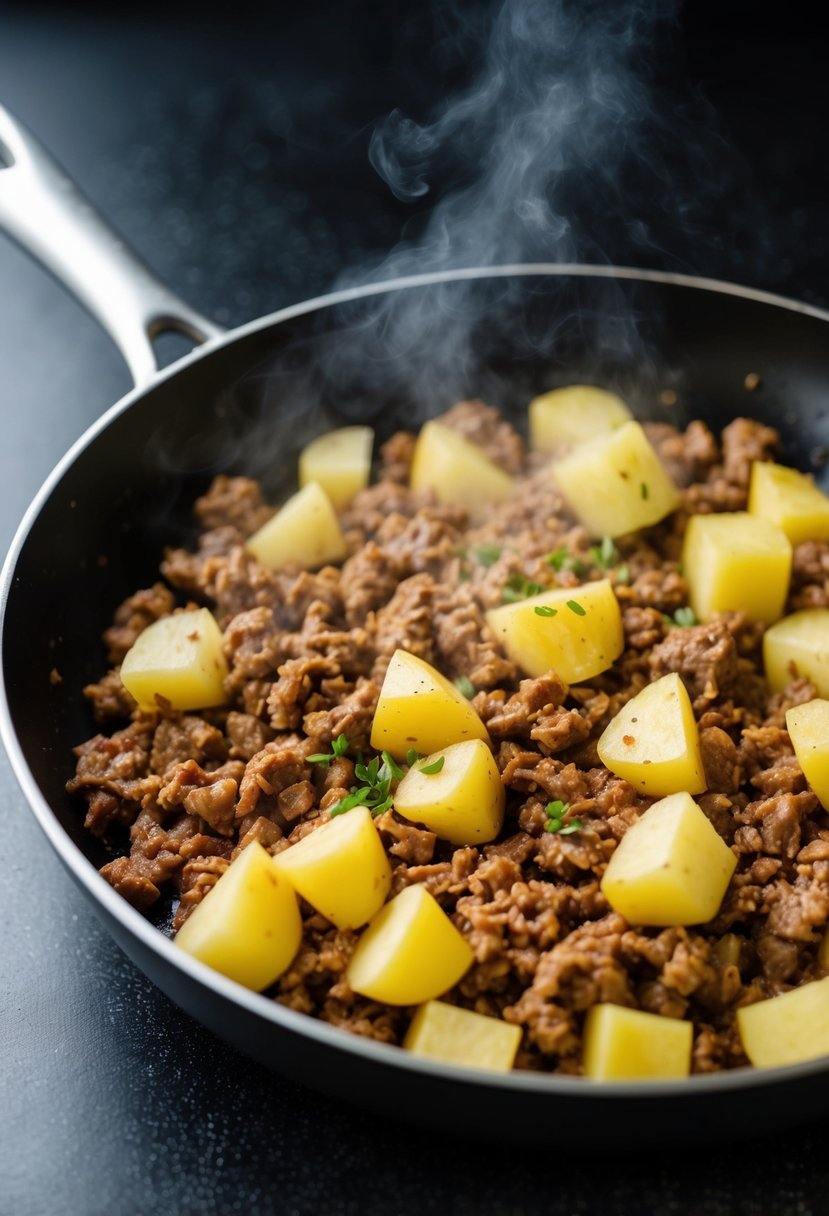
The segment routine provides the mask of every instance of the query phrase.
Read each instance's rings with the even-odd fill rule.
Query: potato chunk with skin
[[[620,710],[605,729],[597,745],[598,755],[608,769],[628,781],[643,794],[662,796],[685,791],[690,794],[701,793],[707,786],[701,754],[698,729],[688,693],[679,675],[671,672],[647,686]]]
[[[533,450],[543,453],[553,452],[559,445],[581,443],[615,429],[631,419],[631,412],[622,399],[606,390],[590,385],[571,385],[547,392],[533,399],[528,408],[530,443]]]
[[[356,493],[367,486],[370,475],[374,430],[367,426],[349,426],[332,430],[317,437],[304,447],[299,458],[299,480],[301,488],[316,481],[327,495],[335,509],[341,509],[350,503]]]
[[[605,579],[583,585],[577,588],[556,588],[518,602],[489,610],[486,614],[487,623],[508,657],[528,675],[537,678],[553,669],[568,684],[591,678],[608,669],[624,649],[624,635],[620,609],[610,581]]]
[[[815,699],[804,704],[791,707],[786,713],[786,726],[798,761],[807,781],[825,809],[829,809],[829,700]]]
[[[682,562],[690,593],[690,604],[699,620],[707,621],[717,612],[744,611],[750,620],[770,624],[779,619],[783,611],[788,591],[792,560],[791,544],[783,531],[765,519],[743,512],[695,515],[689,519],[682,552]]]
[[[494,1017],[487,1016],[432,999],[419,1007],[409,1027],[403,1042],[403,1047],[417,1056],[449,1063],[506,1072],[511,1069],[522,1038],[521,1028]]]
[[[347,967],[346,978],[351,989],[373,1000],[395,1005],[413,1005],[438,997],[454,986],[463,976],[473,961],[472,949],[424,885],[416,884],[406,888],[379,911],[363,934]]]
[[[272,859],[262,845],[255,841],[244,848],[192,912],[174,939],[177,946],[228,977],[255,991],[261,991],[270,986],[288,967],[299,949],[302,927],[297,898],[292,886],[277,872]]]
[[[383,904],[391,885],[391,867],[368,807],[360,806],[333,818],[273,858],[273,864],[301,896],[339,929],[357,928],[367,923]]]
[[[401,780],[394,796],[394,810],[407,819],[424,825],[439,837],[459,846],[479,844],[494,840],[502,826],[505,801],[505,792],[497,765],[487,744],[478,738],[454,744],[415,763]],[[442,761],[442,767],[436,772],[428,772]]]
[[[427,755],[453,743],[475,738],[489,741],[489,735],[481,719],[469,702],[451,682],[428,663],[404,650],[399,649],[393,654],[385,676],[372,725],[371,744],[378,751],[387,750],[396,759],[403,760],[410,748]]]
[[[691,1022],[611,1004],[598,1004],[589,1009],[584,1028],[584,1072],[587,1077],[600,1081],[680,1078],[690,1074],[693,1028]]]
[[[658,523],[679,505],[679,493],[638,422],[629,421],[610,432],[578,446],[569,454],[551,465],[551,476],[571,508],[593,537],[616,537]]]
[[[764,518],[780,527],[794,546],[808,540],[821,540],[829,538],[829,497],[817,487],[811,479],[797,470],[769,462],[754,462],[752,466],[748,505],[749,512]]]
[[[177,710],[203,709],[223,704],[226,699],[223,683],[228,671],[222,648],[222,632],[209,610],[204,608],[172,614],[154,621],[140,634],[124,659],[120,671],[122,683],[143,709],[157,709],[156,696],[161,697]]]
[[[746,1055],[755,1067],[776,1067],[813,1059],[829,1054],[829,977],[804,985],[778,996],[737,1009],[737,1024]]]
[[[459,505],[467,508],[473,517],[478,516],[482,505],[506,501],[511,496],[513,487],[512,478],[489,458],[482,448],[450,428],[436,421],[429,421],[420,429],[413,456],[410,475],[410,487],[415,490],[432,490],[442,505]]]
[[[277,513],[246,541],[247,548],[261,564],[271,569],[277,569],[288,564],[294,564],[311,569],[345,558],[347,550],[336,512],[322,487],[316,482],[310,482],[283,505]]]
[[[812,683],[821,697],[829,697],[829,608],[816,608],[796,612],[781,619],[764,632],[763,651],[765,674],[773,691],[782,691],[794,678],[805,677]]]
[[[736,865],[735,856],[688,793],[672,794],[653,804],[625,834],[609,861],[600,885],[603,893],[613,908],[632,924],[660,926],[704,924],[717,914]]]

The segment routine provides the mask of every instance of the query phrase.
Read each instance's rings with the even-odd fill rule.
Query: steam
[[[500,0],[464,13],[444,15],[446,38],[434,51],[440,56],[460,37],[462,60],[473,65],[468,84],[420,122],[395,110],[377,126],[370,141],[370,162],[395,196],[413,207],[406,237],[386,258],[346,275],[339,287],[461,267],[489,267],[528,262],[626,262],[640,266],[665,258],[659,243],[674,230],[692,237],[721,146],[713,116],[674,87],[677,0]],[[482,335],[482,327],[510,329],[511,357],[542,357],[548,370],[563,357],[574,328],[593,368],[622,359],[648,361],[629,296],[606,284],[596,298],[578,286],[538,323],[514,312],[529,283],[506,279],[492,283],[469,281],[369,298],[352,310],[344,332],[328,344],[320,369],[324,383],[352,395],[361,414],[378,389],[406,402],[414,422],[465,394],[486,392],[501,405],[513,389],[494,371],[497,353]]]

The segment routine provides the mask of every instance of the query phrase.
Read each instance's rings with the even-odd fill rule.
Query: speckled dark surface
[[[549,1149],[522,1157],[415,1131],[361,1114],[273,1076],[223,1046],[169,1003],[118,951],[64,872],[27,810],[5,762],[0,760],[0,925],[0,1212],[1,1216],[254,1213],[341,1214],[430,1212],[518,1214],[807,1214],[825,1211],[827,1122],[776,1134],[774,1109],[768,1111],[769,1140],[745,1145],[586,1160],[573,1150],[590,1143],[589,1128],[550,1127]],[[164,279],[201,309],[228,326],[326,289],[340,274],[392,247],[408,214],[373,177],[365,157],[371,120],[398,104],[415,107],[442,84],[428,57],[428,32],[414,5],[388,4],[381,23],[367,2],[235,15],[73,8],[74,17],[38,4],[0,9],[0,100],[25,119]],[[693,229],[655,219],[640,261],[739,279],[825,303],[829,300],[829,194],[825,165],[824,41],[785,22],[746,23],[747,6],[709,5],[688,16],[677,65],[720,106],[722,130],[734,141],[711,154],[709,179],[728,183]],[[5,548],[31,495],[71,440],[130,385],[120,357],[81,309],[8,242],[0,240],[0,485],[0,541]],[[609,260],[632,260],[632,246],[615,231],[605,250]]]

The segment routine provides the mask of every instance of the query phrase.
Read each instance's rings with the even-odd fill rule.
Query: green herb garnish
[[[508,603],[515,603],[540,593],[544,590],[542,586],[530,580],[525,576],[514,572],[508,579],[502,593],[503,600]]]
[[[620,556],[611,537],[605,536],[600,545],[594,546],[590,549],[591,556],[595,565],[604,570],[608,570],[619,561]]]
[[[436,760],[428,764],[421,765],[419,771],[428,775],[432,775],[441,771],[444,766],[445,760],[445,756],[439,756]]]
[[[630,584],[631,580],[630,572],[627,563],[624,563],[616,567],[615,574],[616,581],[621,584],[626,585]]]
[[[534,607],[534,613],[542,617],[554,617],[557,613],[557,609],[550,606],[542,605],[538,605]]]
[[[690,606],[684,606],[677,609],[672,616],[665,617],[669,623],[682,627],[690,627],[698,624],[698,620],[694,611]]]
[[[355,764],[355,776],[361,785],[352,787],[351,792],[329,809],[332,818],[358,806],[366,806],[374,818],[391,808],[393,800],[390,792],[392,780],[398,780],[403,776],[403,772],[387,751],[382,751],[382,764],[380,757],[375,757],[367,764],[361,763]]]
[[[455,680],[455,686],[458,690],[465,698],[470,699],[475,695],[476,691],[474,686],[469,678],[464,673]]]
[[[566,606],[575,614],[582,617],[586,615],[586,609],[577,601],[571,599],[566,602]]]
[[[332,751],[329,753],[320,753],[309,756],[308,761],[315,764],[322,764],[327,766],[336,758],[343,756],[346,752],[349,746],[349,741],[345,735],[341,733],[332,743]]]
[[[501,557],[502,549],[498,546],[491,544],[484,544],[472,550],[474,556],[479,563],[486,567],[490,567]]]
[[[585,568],[583,563],[569,552],[565,546],[559,546],[558,548],[547,555],[544,560],[557,572],[565,571],[570,571],[577,575],[583,574]]]
[[[646,482],[642,482],[640,485],[640,490],[642,499],[647,500],[649,496],[649,488]]]
[[[583,826],[582,822],[578,817],[566,822],[566,817],[570,810],[570,804],[559,800],[549,801],[546,808],[547,819],[545,830],[549,832],[561,835],[569,835],[581,830]]]

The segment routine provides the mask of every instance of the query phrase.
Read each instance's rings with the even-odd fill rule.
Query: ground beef
[[[468,941],[475,962],[445,999],[522,1027],[517,1067],[579,1073],[585,1012],[596,1002],[609,1001],[694,1023],[693,1070],[709,1072],[746,1064],[735,1022],[737,1008],[823,974],[817,950],[829,916],[829,826],[805,779],[786,731],[785,710],[816,695],[804,679],[771,696],[761,673],[762,628],[733,613],[688,626],[675,623],[690,594],[680,564],[683,531],[690,513],[745,509],[751,461],[775,456],[778,436],[770,428],[739,418],[718,439],[699,421],[685,429],[649,424],[648,434],[681,491],[681,508],[664,523],[602,549],[569,514],[546,469],[495,409],[468,400],[449,409],[441,421],[483,448],[496,464],[517,477],[511,501],[474,516],[407,487],[416,436],[400,431],[381,448],[379,477],[340,514],[349,554],[339,568],[269,571],[255,560],[243,541],[273,514],[256,481],[220,475],[195,505],[201,533],[194,550],[169,550],[160,567],[166,580],[125,600],[103,638],[109,670],[85,689],[95,720],[107,730],[76,748],[76,773],[66,788],[85,803],[86,827],[121,853],[101,869],[106,880],[141,910],[169,899],[178,929],[243,848],[256,841],[273,854],[288,849],[327,822],[373,755],[370,730],[389,659],[400,647],[436,666],[462,689],[487,726],[506,799],[504,829],[493,843],[456,847],[389,808],[375,820],[392,869],[392,893],[423,883]],[[707,786],[698,804],[739,862],[715,920],[692,928],[648,928],[628,924],[606,901],[599,883],[618,843],[653,801],[604,767],[595,746],[606,724],[629,698],[669,671],[680,675],[693,701]],[[621,608],[625,649],[611,670],[571,688],[553,671],[528,680],[502,652],[485,619],[511,586],[568,587],[609,576]],[[209,605],[221,624],[228,667],[225,706],[201,713],[141,712],[120,682],[119,665],[142,630],[187,601]],[[303,903],[303,945],[270,994],[285,1005],[382,1042],[401,1043],[412,1012],[366,1000],[350,990],[344,976],[359,933],[339,930]],[[829,605],[829,542],[814,540],[796,548],[788,609]],[[572,834],[550,831],[549,802],[566,803]]]

